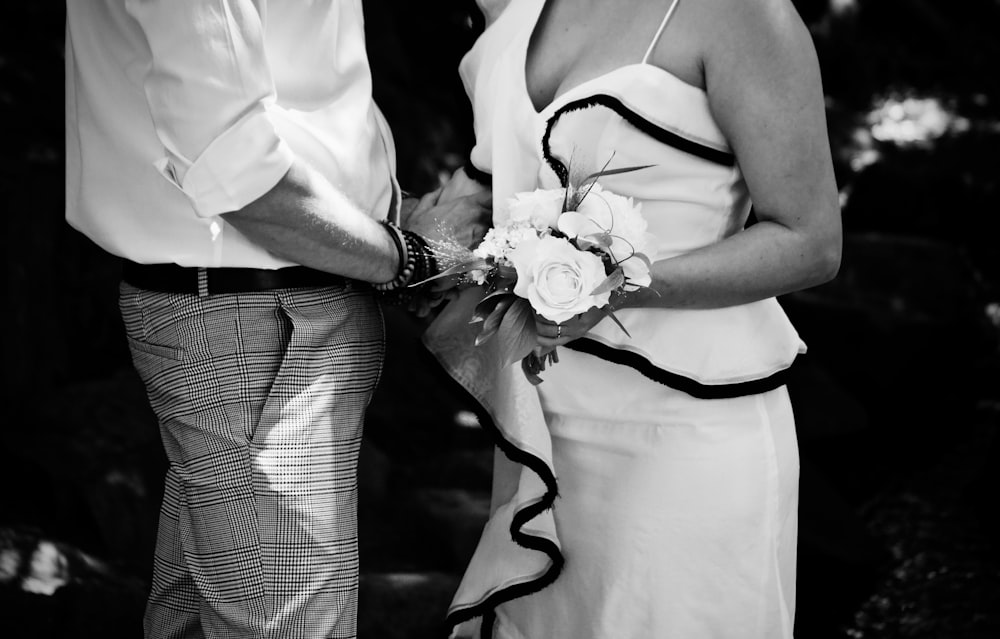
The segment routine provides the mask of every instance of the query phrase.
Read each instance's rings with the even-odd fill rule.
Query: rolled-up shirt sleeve
[[[275,90],[264,49],[264,39],[259,2],[248,0],[126,0],[127,10],[140,26],[147,39],[152,61],[143,79],[150,114],[165,154],[156,167],[188,196],[198,216],[209,217],[240,209],[270,190],[287,172],[295,158],[290,147],[279,137],[268,111],[275,108]]]

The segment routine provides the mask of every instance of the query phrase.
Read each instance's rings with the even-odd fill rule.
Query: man
[[[381,220],[398,218],[401,206],[391,136],[372,99],[360,0],[314,2],[251,0],[78,0],[67,3],[67,218],[71,224],[124,262],[120,302],[134,364],[144,380],[170,461],[145,624],[147,637],[354,637],[357,589],[356,468],[363,414],[379,376],[384,345],[381,317],[371,285],[392,290],[433,272],[424,241],[446,217],[469,245],[488,198],[472,196],[437,206],[432,196],[416,204],[409,232]]]

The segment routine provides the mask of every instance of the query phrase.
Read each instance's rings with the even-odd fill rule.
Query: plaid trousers
[[[384,330],[381,313],[371,293],[356,286],[282,290],[202,297],[144,291],[122,283],[119,303],[134,362],[158,419],[169,464],[160,519],[152,585],[145,618],[147,639],[212,638],[355,638],[358,576],[357,531],[357,464],[364,414],[379,378],[384,352]]]

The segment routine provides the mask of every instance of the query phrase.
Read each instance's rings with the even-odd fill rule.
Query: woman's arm
[[[713,115],[732,146],[748,185],[758,223],[720,242],[653,265],[653,292],[630,294],[621,299],[621,307],[713,308],[750,302],[821,284],[835,277],[840,264],[841,227],[838,195],[833,175],[818,62],[809,33],[788,0],[708,0],[686,16],[692,19],[705,45],[702,57],[706,88]]]

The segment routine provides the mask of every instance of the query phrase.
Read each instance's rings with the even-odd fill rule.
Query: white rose
[[[601,307],[608,303],[610,291],[595,295],[590,294],[606,277],[603,261],[595,254],[577,249],[565,239],[547,236],[523,242],[507,255],[517,271],[517,280],[514,290],[515,294],[528,300],[537,313],[554,322],[562,322],[593,307]]]
[[[539,231],[549,228],[556,228],[557,221],[561,213],[565,194],[563,190],[549,190],[539,189],[534,191],[519,193],[507,201],[509,220],[515,224],[522,223],[528,224]]]
[[[651,235],[647,233],[648,224],[641,213],[641,203],[635,203],[633,200],[603,189],[598,184],[594,184],[575,212],[564,213],[559,219],[559,230],[571,238],[585,237],[591,234],[609,232],[613,238],[610,249],[613,258],[620,263],[635,253],[645,253],[650,243]]]

